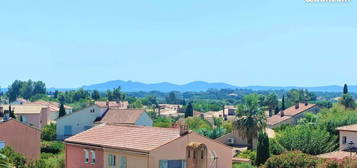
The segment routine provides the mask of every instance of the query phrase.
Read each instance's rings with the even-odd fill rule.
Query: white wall
[[[78,111],[67,115],[60,118],[56,121],[57,126],[56,127],[57,139],[62,140],[68,137],[64,137],[64,126],[69,125],[73,126],[72,127],[72,135],[78,134],[79,133],[86,130],[83,127],[88,126],[92,127],[93,125],[94,120],[100,115],[101,111],[101,110],[98,106],[94,105],[88,107]],[[90,111],[94,109],[94,113]]]

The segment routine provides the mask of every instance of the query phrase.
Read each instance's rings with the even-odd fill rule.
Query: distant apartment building
[[[47,106],[49,110],[50,114],[49,119],[53,121],[55,121],[58,117],[59,115],[60,103],[54,102],[45,101],[39,100],[40,101],[31,102],[27,102],[23,104],[26,105],[38,105]],[[72,107],[65,105],[64,106],[66,113],[67,114],[72,113]]]
[[[106,111],[107,108],[110,108],[115,109],[113,108],[120,109],[128,109],[129,104],[128,101],[95,101],[95,105],[96,105],[101,108],[102,113],[103,112]]]
[[[124,168],[215,168],[232,168],[232,148],[221,143],[188,130],[184,127],[178,128],[162,128],[141,126],[116,124],[101,124],[86,131],[66,139],[65,141],[66,149],[65,162],[67,168],[76,168],[80,167],[97,168],[111,168],[115,167]]]
[[[176,104],[159,104],[159,108],[157,110],[158,113],[163,116],[170,116],[175,117],[180,115],[184,115],[181,110],[182,110],[182,105]]]
[[[41,132],[38,128],[32,127],[26,124],[20,122],[14,119],[6,119],[0,118],[0,149],[1,149],[7,146],[11,147],[14,151],[22,154],[26,157],[27,161],[36,160],[40,158],[40,152],[41,144],[40,146],[41,138]]]
[[[284,110],[279,112],[279,113],[268,118],[267,119],[267,124],[269,128],[274,128],[279,126],[283,124],[296,124],[298,120],[302,118],[303,117],[305,113],[310,112],[315,114],[319,112],[320,111],[319,107],[315,104],[303,103],[297,103],[297,104],[288,108]]]

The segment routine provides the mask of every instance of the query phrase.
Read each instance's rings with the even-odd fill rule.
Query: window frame
[[[346,136],[342,136],[342,144],[347,144],[347,137]]]
[[[95,164],[96,162],[96,155],[94,150],[89,151],[91,152],[91,164]]]
[[[89,151],[86,149],[84,149],[84,163],[88,164],[89,162]]]

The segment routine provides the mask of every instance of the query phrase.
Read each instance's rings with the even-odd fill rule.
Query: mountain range
[[[323,86],[309,87],[287,86],[246,86],[242,87],[220,82],[216,83],[213,83],[201,81],[196,81],[181,85],[167,82],[156,83],[148,84],[140,82],[130,81],[116,80],[90,85],[83,86],[82,88],[90,90],[94,90],[95,89],[100,91],[104,91],[110,89],[116,88],[116,87],[120,86],[122,90],[126,92],[149,91],[159,91],[163,92],[176,91],[182,91],[180,92],[189,91],[195,91],[193,92],[201,91],[205,91],[208,89],[241,89],[262,90],[279,90],[302,89],[307,89],[310,91],[333,92],[341,92],[343,87],[342,86],[334,85]],[[357,92],[357,85],[352,85],[348,87],[350,92]]]

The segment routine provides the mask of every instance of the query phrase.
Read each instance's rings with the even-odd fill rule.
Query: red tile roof
[[[106,124],[102,124],[88,130],[73,136],[64,140],[68,143],[77,143],[91,145],[95,145],[105,147],[128,150],[137,151],[148,152],[159,147],[176,139],[180,137],[179,129],[175,128],[165,128],[149,127],[129,125],[120,125]]]
[[[144,112],[145,114],[145,110],[141,109],[114,109],[110,108],[104,115],[100,121],[98,122],[103,123],[111,123],[130,124],[135,124],[139,118]]]
[[[40,101],[31,102],[27,102],[24,104],[29,105],[37,105],[48,106],[51,112],[58,112],[59,110],[59,108],[60,104],[56,102],[50,102],[39,100]],[[64,105],[65,109],[71,109],[71,107],[69,106]]]
[[[274,125],[284,121],[291,118],[292,117],[296,115],[306,111],[316,106],[316,104],[309,104],[305,105],[304,103],[299,103],[299,107],[297,108],[296,109],[295,105],[288,108],[284,110],[284,115],[285,116],[281,117],[281,112],[277,114],[272,116],[272,117],[267,118],[267,124],[270,125]]]

